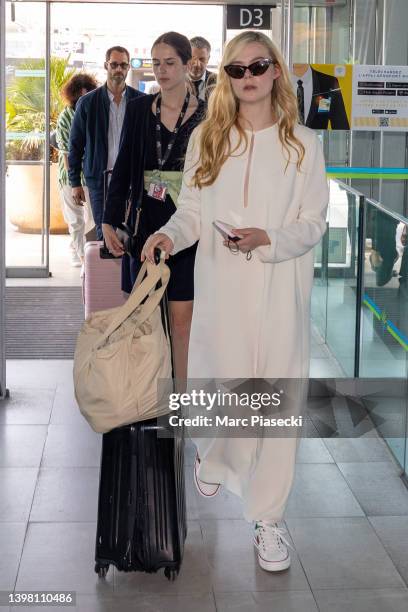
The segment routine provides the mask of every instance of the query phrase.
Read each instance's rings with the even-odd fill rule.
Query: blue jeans
[[[102,223],[104,208],[104,192],[103,187],[100,189],[89,188],[90,201],[95,224],[96,232],[98,241],[103,239],[102,228]]]

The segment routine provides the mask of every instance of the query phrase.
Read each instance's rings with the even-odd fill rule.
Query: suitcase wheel
[[[109,569],[109,564],[104,564],[96,563],[95,566],[95,572],[98,574],[99,578],[105,578]]]
[[[164,571],[165,576],[166,576],[169,581],[175,581],[179,571],[175,569],[171,569],[168,567],[166,567]]]

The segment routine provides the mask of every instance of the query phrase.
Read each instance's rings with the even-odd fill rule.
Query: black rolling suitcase
[[[158,438],[158,431],[162,426],[155,419],[115,429],[103,436],[101,472],[99,494],[95,571],[101,576],[105,576],[111,563],[123,571],[137,571],[154,572],[165,567],[165,575],[170,580],[175,579],[181,565],[186,534],[186,520],[184,474],[184,437],[176,433],[170,438]]]
[[[164,568],[166,577],[171,581],[176,578],[182,562],[185,538],[187,534],[184,471],[184,441],[183,432],[166,426],[165,419],[153,419],[115,429],[103,435],[102,454],[100,478],[95,560],[95,570],[100,577],[105,577],[110,564],[123,571],[142,571],[152,573]],[[168,320],[166,293],[161,305],[163,322],[166,333],[170,334]],[[159,437],[160,430],[168,437]]]

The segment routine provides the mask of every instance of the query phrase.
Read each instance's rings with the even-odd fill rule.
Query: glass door
[[[49,207],[49,188],[50,162],[48,126],[49,122],[49,108],[47,92],[49,68],[49,57],[47,39],[49,4],[44,2],[6,2],[5,37],[5,78],[6,82],[5,99],[6,111],[5,174],[6,274],[10,277],[43,277],[49,274],[49,260],[48,239],[50,222]],[[60,223],[59,219],[54,220],[52,208],[51,213],[51,223]],[[61,209],[56,201],[58,214]]]

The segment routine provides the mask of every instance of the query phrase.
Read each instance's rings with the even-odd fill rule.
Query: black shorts
[[[170,278],[167,291],[169,301],[189,301],[194,299],[194,270],[195,256],[197,247],[197,243],[171,257],[166,262],[170,269]],[[130,294],[141,266],[140,259],[124,255],[122,259],[122,290]]]

